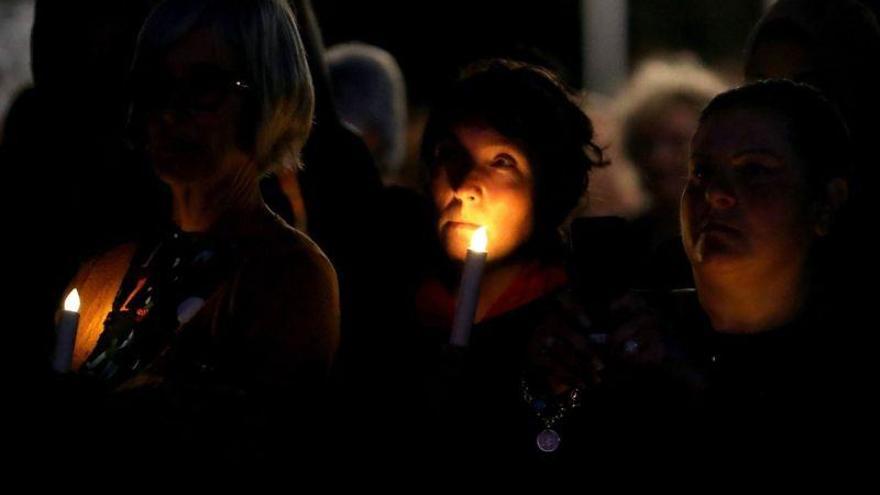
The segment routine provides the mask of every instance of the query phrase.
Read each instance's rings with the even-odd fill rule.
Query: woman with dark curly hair
[[[593,141],[593,126],[570,93],[550,71],[508,60],[493,60],[472,66],[435,102],[423,137],[422,156],[429,174],[429,191],[434,205],[438,255],[415,297],[420,327],[435,338],[437,349],[449,340],[461,272],[471,238],[480,227],[486,230],[487,260],[477,298],[474,323],[466,349],[447,347],[439,369],[454,373],[432,384],[440,407],[436,420],[443,448],[465,458],[476,452],[521,461],[552,462],[584,456],[586,415],[581,403],[596,387],[598,362],[587,341],[594,330],[579,304],[562,227],[586,190],[590,169],[603,164],[602,153]]]

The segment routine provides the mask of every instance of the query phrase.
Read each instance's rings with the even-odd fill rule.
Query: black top
[[[443,453],[443,458],[479,465],[486,462],[539,467],[583,467],[608,459],[611,451],[625,444],[628,451],[632,446],[630,441],[641,427],[625,419],[643,415],[644,396],[620,388],[624,383],[615,376],[620,370],[606,345],[608,333],[580,309],[575,291],[565,288],[474,326],[469,347],[465,349],[452,349],[437,342],[444,349],[440,355],[439,373],[428,388],[432,395],[430,410],[435,412],[433,438]],[[544,382],[549,371],[540,355],[546,353],[554,332],[546,332],[547,328],[562,325],[588,342],[588,350],[581,354],[580,362],[590,362],[581,372],[579,385],[558,395],[548,392]],[[442,332],[439,339],[448,339],[448,333]]]
[[[784,326],[756,334],[725,334],[714,331],[693,294],[678,302],[678,319],[667,325],[672,366],[690,385],[690,399],[678,405],[680,415],[673,425],[679,438],[692,441],[695,448],[731,454],[744,450],[750,451],[752,456],[778,457],[781,453],[803,455],[808,451],[829,455],[828,445],[843,440],[858,429],[863,408],[859,406],[864,368],[856,359],[859,353],[854,350],[853,314],[830,294],[814,293],[800,315]]]

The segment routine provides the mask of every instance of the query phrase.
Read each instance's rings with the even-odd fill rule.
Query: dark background
[[[493,0],[449,0],[441,2],[405,2],[382,0],[363,2],[348,0],[317,0],[314,4],[327,46],[346,41],[357,40],[380,46],[396,56],[407,79],[411,100],[417,104],[423,103],[465,63],[482,57],[515,53],[524,47],[534,47],[559,67],[572,85],[580,88],[582,81],[580,0],[566,0],[524,2]],[[707,63],[728,72],[737,72],[741,53],[747,34],[763,9],[762,0],[631,0],[629,6],[629,45],[630,67],[646,56],[684,50],[694,51]]]

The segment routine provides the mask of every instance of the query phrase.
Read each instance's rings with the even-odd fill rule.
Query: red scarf
[[[522,268],[511,283],[492,304],[481,321],[485,321],[514,310],[553,292],[568,282],[567,273],[561,265],[546,265],[533,261]],[[455,308],[456,295],[437,279],[432,278],[425,281],[418,290],[416,297],[416,305],[421,323],[429,327],[450,328]]]

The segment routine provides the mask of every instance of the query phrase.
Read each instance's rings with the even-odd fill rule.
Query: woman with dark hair
[[[707,320],[695,323],[685,337],[687,352],[703,375],[701,403],[713,413],[702,416],[721,430],[747,434],[749,440],[768,432],[802,434],[798,428],[809,424],[811,434],[833,427],[827,414],[850,413],[849,403],[841,400],[855,376],[848,367],[855,351],[844,347],[859,337],[848,332],[856,327],[840,290],[843,282],[837,269],[844,254],[834,248],[837,224],[847,198],[852,146],[847,129],[835,108],[815,90],[802,84],[779,80],[758,82],[720,94],[702,112],[699,127],[693,139],[689,178],[682,200],[681,217],[684,247],[692,266],[699,302]]]
[[[850,272],[856,285],[871,284],[873,280],[863,275],[877,270],[875,254],[878,248],[876,241],[859,235],[861,226],[873,222],[878,213],[872,190],[878,182],[876,162],[876,121],[880,108],[880,37],[880,24],[872,11],[862,2],[855,0],[780,0],[770,7],[753,29],[745,50],[745,78],[750,81],[772,78],[784,78],[812,85],[839,108],[851,134],[853,159],[850,186],[850,214],[846,220],[850,225],[844,227],[848,252],[845,269]],[[872,300],[862,291],[855,291],[850,296],[862,299],[862,305],[872,305]]]
[[[306,445],[285,445],[290,431],[303,432],[302,403],[313,406],[322,389],[337,346],[339,318],[337,282],[333,267],[315,244],[267,209],[259,193],[259,178],[269,170],[296,166],[310,129],[313,112],[313,88],[297,26],[288,5],[280,0],[167,0],[152,13],[141,32],[133,68],[132,137],[170,192],[172,218],[164,230],[86,262],[70,286],[79,292],[83,305],[72,365],[84,380],[107,393],[110,410],[123,414],[103,414],[83,445],[98,448],[111,440],[118,452],[151,455],[165,449],[163,456],[197,456],[202,461],[297,451]],[[117,418],[125,423],[127,434],[117,435]]]
[[[587,455],[584,429],[595,408],[581,408],[582,401],[596,389],[598,360],[589,347],[589,336],[597,331],[583,313],[568,264],[570,255],[560,231],[586,189],[590,169],[603,164],[601,150],[593,143],[593,125],[561,83],[546,70],[518,62],[495,60],[472,66],[434,105],[423,137],[422,156],[429,173],[429,188],[435,212],[438,255],[415,297],[420,327],[435,339],[437,349],[449,340],[458,283],[470,238],[480,226],[487,232],[487,262],[479,291],[474,325],[466,350],[447,348],[438,368],[447,373],[431,386],[439,415],[431,425],[438,432],[440,448],[460,458],[476,454],[515,461],[552,462],[573,461]]]
[[[523,260],[550,265],[561,262],[564,252],[560,229],[578,202],[586,186],[590,169],[602,163],[602,152],[592,141],[593,129],[590,121],[560,82],[547,70],[524,64],[497,60],[469,67],[462,79],[435,103],[425,129],[421,154],[430,174],[429,186],[439,218],[437,228],[446,256],[451,260],[462,260],[471,234],[477,225],[486,227],[490,252],[489,259],[519,264]],[[494,277],[489,269],[483,285],[492,286]],[[490,301],[481,293],[484,311]]]

